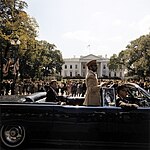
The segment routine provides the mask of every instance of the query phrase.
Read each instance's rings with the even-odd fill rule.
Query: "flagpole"
[[[88,50],[88,51],[90,55],[90,44],[87,46]]]

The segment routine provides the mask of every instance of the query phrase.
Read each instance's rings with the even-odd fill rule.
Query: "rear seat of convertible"
[[[46,97],[46,92],[37,92],[35,93],[34,93],[31,95],[26,96],[25,98],[26,102],[38,102],[40,99],[40,101],[44,101],[44,100]]]
[[[48,102],[44,101],[46,100],[46,92],[38,92],[34,93],[31,95],[26,96],[25,98],[25,102],[27,102],[40,103],[51,104],[56,105],[59,103],[57,102]]]
[[[46,92],[37,92],[35,93],[34,93],[31,95],[26,96],[25,98],[25,102],[38,103],[52,104],[56,105],[60,104],[65,105],[63,104],[72,105],[82,105],[84,100],[84,98],[82,97],[70,97],[58,96],[58,101],[60,102],[48,102],[44,101],[46,100]]]

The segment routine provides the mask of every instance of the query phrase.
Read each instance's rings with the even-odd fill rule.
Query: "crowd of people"
[[[23,81],[18,81],[15,83],[14,84],[13,80],[4,80],[2,84],[2,88],[1,95],[29,95],[33,93],[38,92],[44,91],[47,92],[50,86],[51,81],[45,81],[41,80],[37,81],[34,81],[27,79]],[[77,97],[84,97],[86,89],[86,86],[84,80],[69,80],[65,81],[58,81],[58,86],[56,90],[57,94],[60,95],[65,95]]]
[[[2,84],[2,88],[1,95],[29,95],[33,93],[43,91],[47,91],[49,87],[50,83],[50,81],[45,81],[41,80],[37,81],[26,80],[22,81],[18,81],[15,83],[14,84],[13,80],[4,80]],[[58,86],[57,91],[59,95],[65,95],[77,97],[78,96],[83,96],[85,95],[86,87],[85,80],[69,80],[65,81],[58,81]],[[137,84],[141,87],[150,92],[150,82],[145,82],[142,80],[139,81],[133,80],[131,78],[130,82],[133,82]],[[100,80],[103,82],[108,82],[111,84],[120,84],[125,82],[127,81],[117,80]],[[97,82],[100,83],[100,82],[101,81]]]
[[[37,92],[43,91],[47,91],[48,87],[49,87],[50,81],[45,81],[41,80],[37,81],[33,81],[29,80],[19,81],[15,83],[14,84],[13,80],[4,80],[2,84],[2,90],[1,95],[28,95]],[[84,96],[86,89],[85,80],[69,80],[65,82],[64,81],[60,82],[58,80],[58,88],[57,90],[59,94],[63,95],[65,94],[71,96]],[[131,78],[130,82],[133,82],[137,84],[141,87],[150,92],[150,82],[145,82],[142,80],[139,81],[133,80]],[[110,84],[120,84],[128,81],[116,80],[100,80],[103,82],[110,82]]]

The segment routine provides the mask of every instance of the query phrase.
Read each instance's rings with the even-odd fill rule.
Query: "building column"
[[[81,63],[83,62],[79,62],[79,73],[81,77],[82,75],[81,74],[81,70],[82,64]]]
[[[103,69],[102,65],[102,61],[100,64],[100,77],[102,77],[102,67]]]
[[[98,62],[97,65],[97,76],[100,77],[100,62]]]

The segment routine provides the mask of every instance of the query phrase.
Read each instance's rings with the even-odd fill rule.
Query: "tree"
[[[55,73],[59,74],[61,72],[63,61],[62,55],[60,51],[60,50],[55,49],[58,48],[53,44],[51,44],[46,41],[36,41],[35,47],[34,48],[30,48],[30,51],[26,51],[26,55],[24,57],[22,64],[23,65],[25,64],[30,66],[30,71],[28,72],[28,76],[33,78],[35,77],[39,78],[43,78],[41,77],[51,75]],[[27,76],[26,74],[27,74],[26,70],[23,68],[27,68],[25,67],[26,66],[22,67],[22,76]]]
[[[144,78],[147,76],[150,76],[150,41],[150,34],[146,35],[144,35],[130,42],[131,43],[127,45],[126,49],[120,52],[118,56],[117,55],[113,55],[110,59],[109,66],[109,68],[118,68],[120,63],[120,65],[122,65],[127,68],[128,72],[128,76],[138,75],[139,77]]]
[[[114,70],[118,69],[118,64],[119,66],[118,61],[118,56],[115,54],[113,54],[113,57],[112,55],[108,64],[108,66],[110,70]]]
[[[31,46],[31,42],[35,41],[35,37],[37,37],[37,30],[36,30],[38,26],[36,22],[32,17],[31,19],[23,9],[27,7],[27,3],[21,0],[1,0],[0,3],[0,26],[1,24],[0,33],[1,44],[0,46],[2,50],[2,54],[1,56],[4,60],[8,61],[10,57],[10,52],[15,53],[14,55],[17,55],[18,58],[22,58],[23,54],[24,56],[24,51],[22,50],[26,49],[26,45],[29,40]],[[14,39],[18,38],[21,43],[17,49],[12,45],[11,44],[12,39]],[[18,50],[17,51],[17,52],[14,51]],[[1,62],[4,63],[4,62],[5,61]]]
[[[21,43],[18,48],[17,51],[18,50],[16,54],[20,61],[19,62],[19,68],[20,76],[22,79],[26,77],[40,77],[42,74],[45,75],[61,72],[61,68],[63,63],[62,55],[61,53],[54,44],[51,44],[46,41],[39,41],[35,39],[38,35],[38,25],[35,19],[30,17],[23,9],[28,7],[28,6],[26,2],[22,0],[1,0],[0,3],[0,40],[1,43],[0,48],[3,49],[2,53],[1,53],[3,58],[4,58],[7,62],[10,56],[10,54],[9,56],[10,51],[14,52],[14,48],[11,44],[11,40],[14,39],[18,38]],[[44,73],[46,74],[43,74],[43,69],[45,68]]]
[[[45,74],[43,75],[47,76],[49,74],[60,73],[62,68],[62,64],[64,63],[63,60],[62,55],[60,51],[60,50],[55,49],[58,48],[53,44],[51,44],[46,41],[39,41],[38,46],[38,54],[37,52],[35,57],[33,54],[34,59],[36,59],[38,63],[39,61],[42,62],[38,64],[40,64],[40,68],[45,68],[44,70]]]
[[[150,35],[148,34],[149,35],[144,35],[137,39],[133,41],[127,46],[127,50],[130,51],[130,58],[128,64],[132,70],[133,75],[134,74],[138,74],[141,77],[149,76],[150,74],[150,66],[149,68],[150,60]]]

